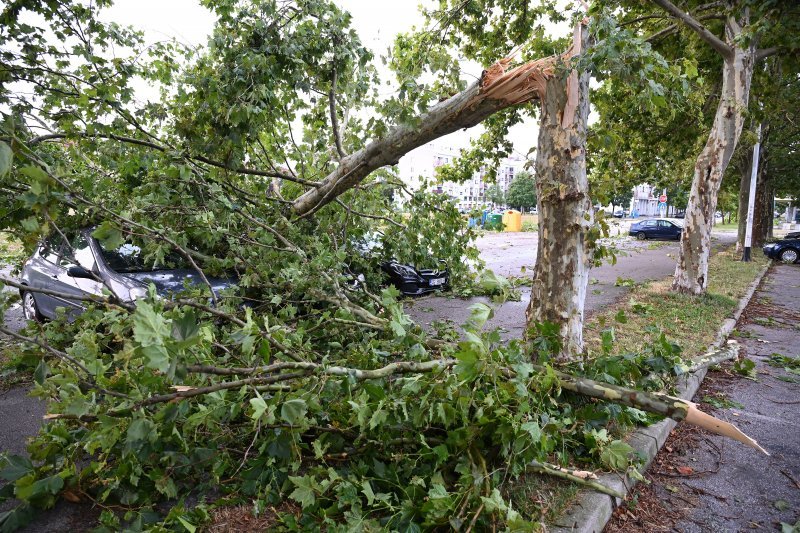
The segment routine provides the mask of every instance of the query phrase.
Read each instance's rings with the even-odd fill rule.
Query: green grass
[[[721,224],[717,224],[714,226],[714,230],[722,231],[737,230],[738,230],[738,222],[731,222],[733,223]]]
[[[657,282],[632,287],[628,299],[593,316],[591,322],[586,325],[585,335],[589,349],[599,349],[601,331],[613,324],[615,332],[615,350],[621,353],[640,350],[644,346],[654,341],[660,332],[664,332],[668,338],[681,346],[686,357],[691,357],[703,353],[713,341],[722,322],[732,314],[741,298],[757,274],[768,261],[760,252],[755,252],[753,262],[743,263],[732,250],[724,250],[712,256],[709,267],[709,287],[707,295],[697,296],[672,293],[670,289],[671,278]],[[614,318],[621,309],[627,318],[627,323],[616,322]]]

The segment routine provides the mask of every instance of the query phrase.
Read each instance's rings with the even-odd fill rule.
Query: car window
[[[649,220],[644,222],[643,221],[643,226],[650,228],[655,226],[655,221]]]
[[[64,247],[64,241],[60,235],[56,234],[49,237],[42,242],[39,252],[42,258],[54,264],[58,264],[60,256]]]
[[[90,246],[88,238],[81,232],[76,235],[71,239],[69,247],[65,247],[60,264],[66,266],[78,265],[90,271],[96,271],[96,265],[94,256]]]
[[[167,256],[161,264],[157,265],[145,262],[144,255],[140,246],[130,243],[126,243],[115,249],[110,249],[102,245],[102,242],[98,241],[99,247],[103,258],[110,268],[115,271],[120,273],[141,272],[147,272],[165,269],[182,268],[187,268],[185,261],[179,256],[172,254]]]
[[[661,220],[657,222],[660,228],[669,228],[670,226],[670,224],[666,221]]]

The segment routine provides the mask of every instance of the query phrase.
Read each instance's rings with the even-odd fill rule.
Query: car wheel
[[[638,240],[643,241],[644,239],[645,241],[647,237],[645,232],[638,232],[636,236]]]
[[[780,257],[781,261],[785,263],[795,263],[798,259],[798,253],[796,249],[788,248],[781,252]]]
[[[42,316],[39,311],[34,297],[31,292],[24,292],[22,296],[22,305],[24,317],[28,320],[39,322],[43,321],[42,320]]]

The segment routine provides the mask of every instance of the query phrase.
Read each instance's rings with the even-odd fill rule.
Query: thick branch
[[[332,72],[332,78],[330,90],[328,96],[331,123],[336,149],[340,160],[346,156],[342,144],[336,108],[336,89],[338,77],[338,73],[334,65]]]
[[[683,22],[686,26],[692,30],[703,40],[718,52],[725,58],[730,58],[733,54],[733,49],[722,40],[710,31],[697,20],[689,14],[683,11],[677,7],[668,0],[652,0],[650,1],[662,8]]]
[[[575,55],[573,46],[565,53],[528,62],[506,71],[512,59],[504,58],[485,71],[480,79],[461,92],[439,103],[409,124],[395,126],[385,137],[374,141],[362,149],[342,159],[338,167],[319,183],[318,187],[303,194],[293,202],[293,212],[302,217],[314,212],[363,180],[373,171],[387,165],[395,165],[403,155],[432,140],[461,129],[473,127],[495,113],[505,108],[540,98],[547,79],[552,76],[556,65],[567,61]]]
[[[755,56],[755,61],[757,62],[762,60],[773,55],[776,55],[782,51],[782,47],[772,47],[770,48],[760,49],[756,51]]]

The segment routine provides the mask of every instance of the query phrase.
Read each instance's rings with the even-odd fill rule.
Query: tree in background
[[[717,195],[728,164],[736,148],[744,123],[744,114],[749,104],[751,80],[757,62],[780,51],[779,47],[758,48],[771,38],[779,38],[786,33],[796,40],[798,18],[789,4],[777,2],[754,3],[743,1],[730,1],[721,5],[694,2],[690,12],[677,7],[668,0],[650,0],[680,22],[680,26],[693,32],[723,59],[721,94],[713,124],[706,143],[696,160],[693,179],[672,289],[681,293],[702,294],[707,290],[711,231],[714,221],[717,203]],[[722,19],[722,38],[699,21]]]
[[[528,171],[520,171],[514,178],[510,184],[506,196],[506,203],[511,207],[522,211],[531,209],[537,205],[537,200],[536,185],[534,177]]]
[[[496,206],[505,205],[506,203],[506,196],[501,188],[498,184],[492,184],[486,191],[486,197],[488,201],[492,203]]]

